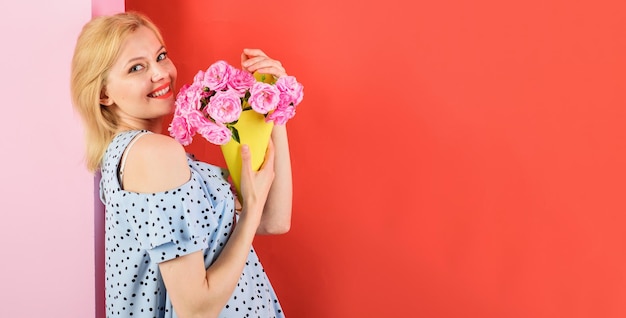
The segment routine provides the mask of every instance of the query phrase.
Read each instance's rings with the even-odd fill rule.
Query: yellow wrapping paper
[[[252,169],[258,171],[264,160],[265,155],[270,139],[273,126],[273,122],[266,123],[264,116],[250,109],[242,112],[238,122],[233,126],[238,130],[241,144],[232,139],[227,144],[220,146],[238,196],[241,200],[241,189],[240,185],[241,179],[241,171],[242,163],[240,146],[244,144],[248,145],[252,156]]]

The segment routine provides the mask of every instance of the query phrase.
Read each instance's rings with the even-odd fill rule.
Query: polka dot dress
[[[234,225],[234,203],[229,183],[225,179],[225,171],[217,167],[188,158],[191,176],[189,181],[177,188],[157,193],[135,193],[121,189],[118,174],[121,156],[133,138],[143,131],[128,131],[116,135],[106,151],[102,166],[102,179],[100,185],[100,197],[106,208],[105,225],[106,229],[105,240],[106,297],[107,317],[176,317],[159,271],[158,264],[199,250],[204,252],[205,268],[216,260],[227,241]],[[285,317],[272,287],[255,252],[252,248],[236,288],[219,317]]]

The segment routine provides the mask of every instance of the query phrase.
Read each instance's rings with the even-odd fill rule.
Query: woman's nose
[[[152,80],[153,82],[157,82],[164,78],[166,75],[166,70],[157,63],[158,64],[154,64],[152,68],[153,73],[152,74]]]

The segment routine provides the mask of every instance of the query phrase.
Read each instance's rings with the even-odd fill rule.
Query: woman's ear
[[[108,96],[106,91],[106,87],[104,87],[101,89],[100,100],[100,105],[106,106],[110,106],[113,105],[113,100]]]

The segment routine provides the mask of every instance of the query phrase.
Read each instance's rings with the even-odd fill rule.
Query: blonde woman
[[[100,194],[106,209],[106,285],[106,303],[107,317],[284,317],[275,293],[252,246],[255,234],[279,234],[289,231],[291,219],[292,185],[287,133],[284,125],[275,126],[263,165],[258,172],[250,169],[250,151],[245,145],[241,147],[243,162],[241,182],[243,203],[237,220],[234,197],[222,169],[187,156],[182,145],[163,133],[164,117],[173,113],[177,72],[157,27],[144,15],[133,13],[125,13],[112,16],[98,17],[86,24],[78,38],[72,63],[71,86],[74,105],[84,121],[87,145],[87,165],[90,170],[101,170]],[[257,71],[278,77],[287,75],[280,63],[256,49],[243,49],[242,68],[251,72]]]

